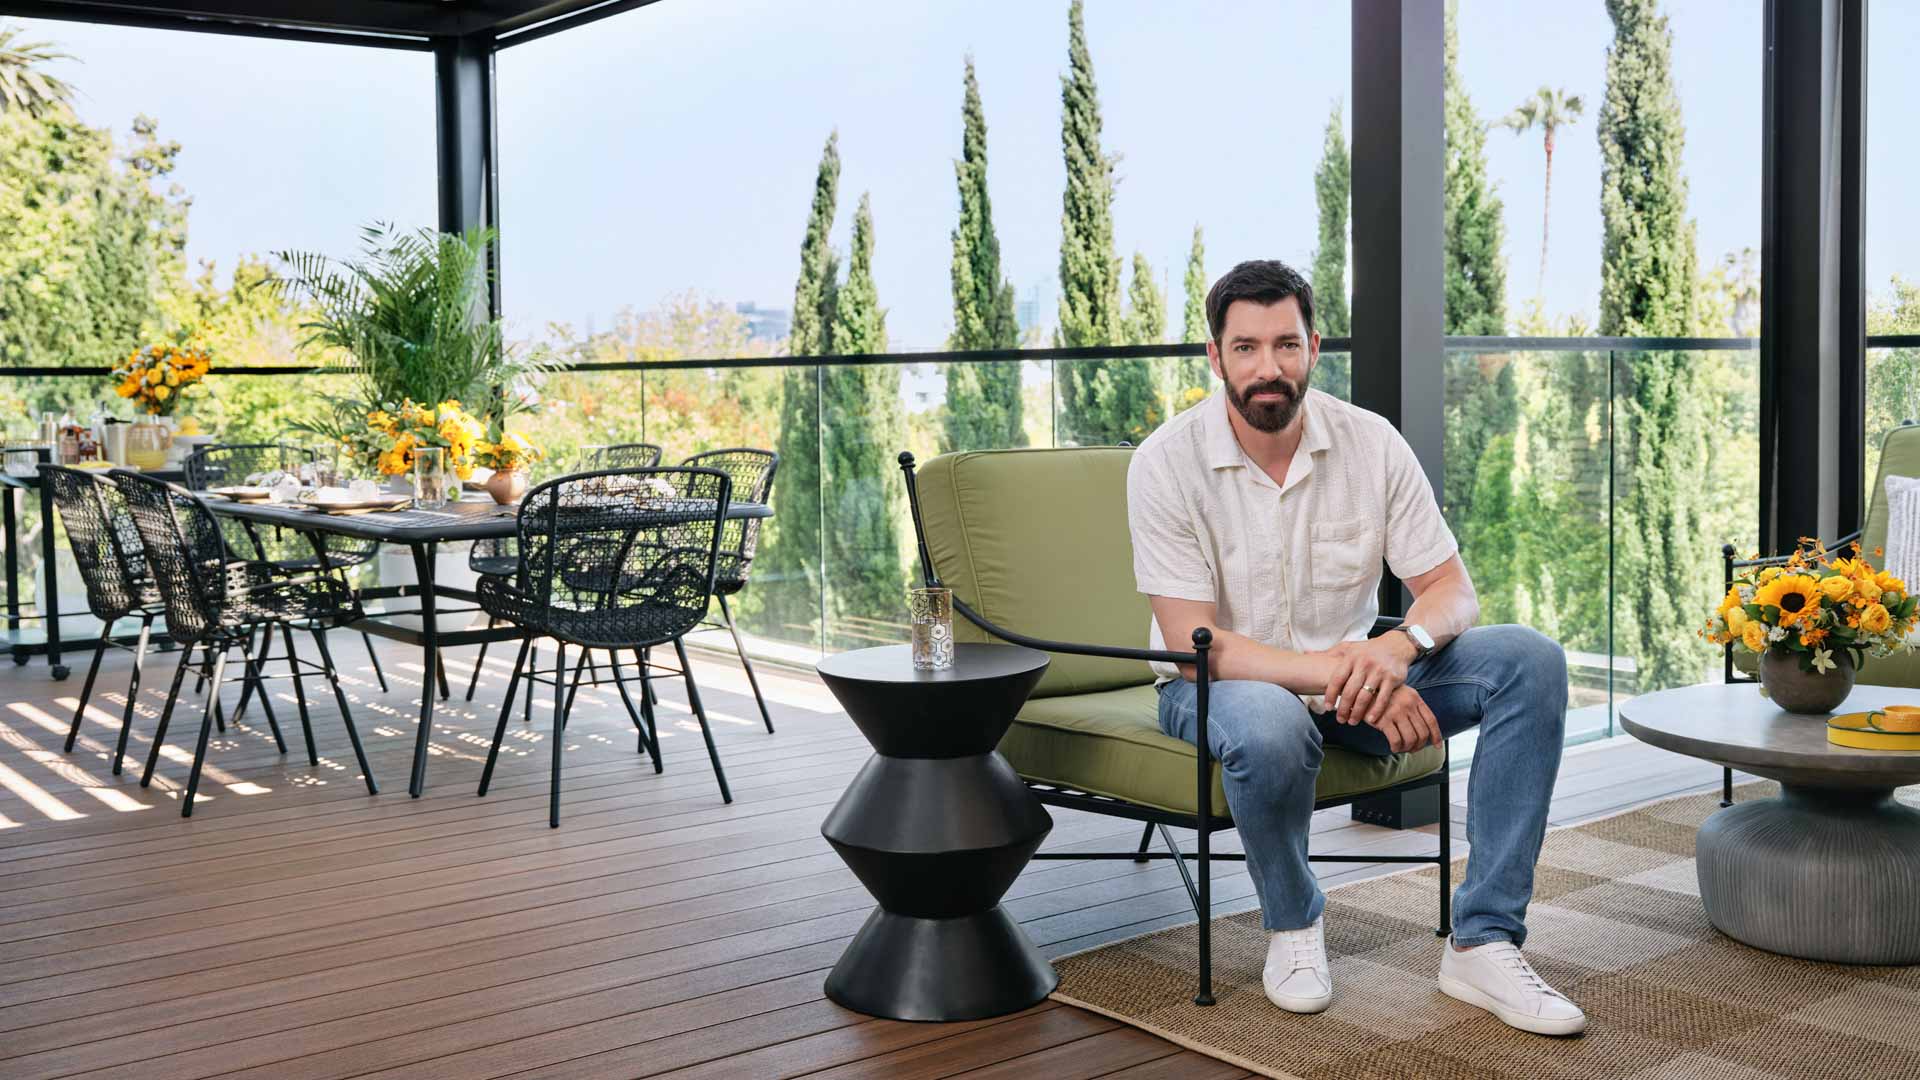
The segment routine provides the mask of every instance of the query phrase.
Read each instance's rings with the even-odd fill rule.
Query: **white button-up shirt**
[[[1131,462],[1128,479],[1130,527],[1137,587],[1143,594],[1214,603],[1218,627],[1292,651],[1322,651],[1344,640],[1364,640],[1376,620],[1383,562],[1402,580],[1434,570],[1458,550],[1426,477],[1405,439],[1382,417],[1312,389],[1303,406],[1305,429],[1282,486],[1246,456],[1229,421],[1224,389],[1173,419],[1145,439]],[[1179,677],[1173,665],[1153,664],[1155,674],[1164,679]],[[1167,648],[1156,621],[1151,629],[1151,648]]]

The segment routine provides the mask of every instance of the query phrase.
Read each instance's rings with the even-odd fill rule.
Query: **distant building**
[[[781,343],[787,341],[791,330],[791,311],[784,309],[762,309],[752,302],[741,302],[736,304],[735,311],[746,319],[751,340]]]
[[[1037,284],[1027,289],[1025,293],[1017,298],[1015,311],[1017,324],[1023,336],[1033,327],[1040,323],[1041,313],[1041,286]]]

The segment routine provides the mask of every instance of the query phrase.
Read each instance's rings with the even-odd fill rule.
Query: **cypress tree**
[[[1714,589],[1714,558],[1702,523],[1709,513],[1707,425],[1699,368],[1684,352],[1616,352],[1616,455],[1622,462],[1616,521],[1617,632],[1637,657],[1640,691],[1699,681],[1710,654],[1691,631]],[[1607,0],[1616,35],[1608,52],[1606,92],[1597,123],[1601,151],[1603,236],[1599,334],[1626,336],[1686,335],[1694,331],[1695,261],[1694,226],[1687,217],[1687,182],[1680,172],[1685,132],[1671,71],[1671,31],[1655,0]]]
[[[768,527],[764,547],[756,562],[764,632],[787,638],[798,637],[819,643],[821,574],[820,485],[820,371],[816,368],[797,366],[786,368],[782,380],[778,447],[781,457],[780,477],[773,491],[775,515]],[[827,139],[817,171],[814,191],[803,240],[790,331],[789,352],[796,357],[830,353],[837,294],[837,257],[830,247],[830,233],[836,212],[840,166],[836,131]]]
[[[1450,335],[1495,336],[1505,333],[1505,267],[1501,252],[1504,237],[1503,206],[1487,177],[1486,129],[1472,103],[1458,71],[1457,0],[1448,0],[1445,13],[1444,62],[1445,168],[1444,175],[1445,264],[1445,332]]]
[[[1062,146],[1067,178],[1063,199],[1059,310],[1056,344],[1070,348],[1115,344],[1121,337],[1120,263],[1115,254],[1112,215],[1114,159],[1102,150],[1100,108],[1091,58],[1085,42],[1083,0],[1073,0],[1069,12],[1069,73],[1062,77]],[[1055,367],[1064,441],[1081,445],[1102,445],[1139,438],[1145,418],[1124,413],[1135,399],[1135,384],[1151,384],[1150,364],[1143,360],[1061,362]]]
[[[1447,0],[1444,19],[1444,184],[1445,334],[1494,337],[1505,332],[1505,266],[1501,255],[1504,210],[1487,177],[1486,132],[1458,72],[1457,0]],[[1518,525],[1506,516],[1511,500],[1497,500],[1476,517],[1476,495],[1505,473],[1486,477],[1482,464],[1491,439],[1514,430],[1518,414],[1514,381],[1505,358],[1456,353],[1446,358],[1442,507],[1463,534],[1489,535]],[[1498,585],[1499,575],[1482,574],[1491,584]],[[1503,451],[1513,459],[1511,439]]]
[[[905,444],[898,366],[877,364],[832,366],[821,375],[821,472],[825,502],[823,558],[828,585],[828,645],[848,646],[863,638],[850,628],[864,620],[899,623],[905,588],[897,523],[904,511],[904,483],[894,459]],[[854,218],[847,279],[839,291],[831,334],[835,350],[847,354],[886,352],[885,311],[880,307],[872,271],[874,232],[869,198],[863,194]]]
[[[1020,336],[1014,308],[1013,286],[1002,277],[999,244],[993,224],[987,180],[986,125],[972,57],[966,58],[963,105],[963,155],[954,163],[960,202],[959,219],[952,234],[953,253],[951,271],[955,326],[947,346],[955,351],[1017,348]],[[1021,365],[1017,362],[983,364],[947,364],[943,438],[945,450],[1023,446]]]
[[[1184,281],[1185,300],[1181,341],[1189,344],[1202,343],[1209,340],[1205,303],[1209,283],[1206,276],[1203,232],[1200,225],[1195,223]],[[1172,398],[1173,411],[1177,412],[1197,403],[1210,391],[1212,384],[1211,370],[1205,356],[1182,358],[1176,369]]]
[[[1165,341],[1166,315],[1164,297],[1154,281],[1150,264],[1143,253],[1135,252],[1132,265],[1132,277],[1128,292],[1128,310],[1124,318],[1124,344],[1159,344]]]
[[[1342,126],[1342,110],[1336,102],[1325,129],[1322,157],[1314,173],[1318,220],[1318,243],[1312,259],[1311,281],[1314,291],[1316,330],[1324,336],[1341,337],[1351,334],[1346,278],[1351,166]],[[1314,376],[1314,384],[1324,391],[1345,400],[1351,397],[1351,359],[1348,353],[1324,353]]]

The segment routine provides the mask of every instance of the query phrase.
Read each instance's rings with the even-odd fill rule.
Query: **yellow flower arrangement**
[[[363,436],[346,440],[348,448],[372,461],[376,469],[385,476],[402,476],[412,469],[415,449],[432,447],[445,450],[448,464],[463,480],[470,476],[474,465],[474,453],[487,431],[485,421],[466,412],[459,402],[451,400],[432,406],[416,404],[409,399],[395,406],[370,410],[366,415],[366,430]]]
[[[496,423],[490,424],[485,439],[474,446],[475,462],[485,467],[501,472],[523,469],[544,457],[544,451],[517,433],[503,431]]]
[[[1711,614],[1701,634],[1716,644],[1737,644],[1753,653],[1799,654],[1802,670],[1824,671],[1834,667],[1833,652],[1849,652],[1859,667],[1870,657],[1882,657],[1913,648],[1907,639],[1920,621],[1920,598],[1908,594],[1903,581],[1868,564],[1855,544],[1851,557],[1833,558],[1817,543],[1809,550],[1796,551],[1786,562],[1739,575]]]
[[[111,373],[116,380],[115,392],[119,397],[131,399],[147,414],[158,416],[172,415],[180,403],[183,391],[199,383],[210,371],[210,357],[205,349],[194,345],[162,344],[142,346],[134,351]]]

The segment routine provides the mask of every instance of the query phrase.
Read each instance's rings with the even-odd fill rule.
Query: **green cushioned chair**
[[[1206,749],[1161,733],[1150,660],[1196,664],[1204,688],[1209,634],[1196,630],[1193,653],[1148,650],[1150,603],[1135,587],[1127,512],[1126,479],[1130,447],[980,451],[945,454],[916,467],[911,454],[902,454],[924,579],[954,590],[958,641],[1004,640],[1050,652],[1052,664],[998,749],[1044,803],[1139,821],[1145,824],[1138,851],[1040,854],[1035,858],[1174,860],[1199,916],[1200,965],[1198,1003],[1210,1005],[1210,859],[1245,859],[1240,853],[1212,854],[1209,834],[1233,826],[1221,785],[1221,771]],[[1447,756],[1441,747],[1379,759],[1328,746],[1317,782],[1317,809],[1347,804],[1370,794],[1445,786]],[[1448,928],[1450,822],[1442,812],[1436,856],[1309,856],[1330,861],[1438,863],[1441,869],[1439,933]],[[1180,853],[1167,826],[1197,829],[1196,853]],[[1207,697],[1200,696],[1200,725],[1204,732]],[[1156,830],[1167,850],[1150,850]]]
[[[1889,431],[1885,437],[1863,527],[1829,545],[1835,551],[1857,540],[1868,557],[1885,546],[1889,522],[1889,506],[1884,482],[1888,476],[1920,477],[1920,425],[1909,421]],[[1920,650],[1871,660],[1856,673],[1857,684],[1920,689]],[[1730,643],[1725,649],[1725,676],[1728,682],[1750,682],[1755,680],[1757,657],[1750,653],[1736,652]],[[1736,573],[1755,567],[1785,562],[1786,556],[1766,557],[1747,560],[1736,559],[1732,544],[1722,547],[1725,585],[1730,586]],[[1723,767],[1723,807],[1732,804],[1732,769]]]

